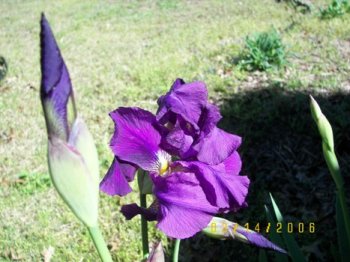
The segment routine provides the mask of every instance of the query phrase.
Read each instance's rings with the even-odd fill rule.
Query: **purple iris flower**
[[[177,79],[168,93],[158,99],[159,107],[157,115],[139,108],[119,108],[109,114],[115,123],[115,131],[111,141],[110,146],[115,156],[114,161],[100,185],[100,189],[110,195],[125,195],[132,191],[128,183],[133,180],[137,169],[141,169],[147,172],[153,183],[153,193],[156,199],[148,209],[142,208],[135,204],[126,205],[122,207],[122,212],[128,220],[138,214],[142,214],[149,220],[158,220],[157,227],[169,236],[176,238],[185,238],[190,237],[206,227],[215,214],[224,212],[235,211],[246,205],[245,199],[248,192],[249,180],[246,176],[239,176],[241,165],[241,160],[237,150],[241,142],[241,137],[227,133],[216,126],[221,117],[219,109],[208,102],[208,96],[205,84],[201,82],[185,84],[183,80]]]

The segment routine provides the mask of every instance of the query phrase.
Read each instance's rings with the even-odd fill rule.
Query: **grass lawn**
[[[46,159],[47,135],[39,96],[40,78],[39,47],[39,15],[43,10],[51,25],[70,73],[75,91],[78,109],[90,128],[98,148],[102,178],[113,157],[108,145],[113,131],[113,124],[107,113],[120,106],[136,106],[155,111],[157,98],[166,91],[178,76],[186,81],[199,80],[205,81],[209,89],[210,99],[220,105],[224,118],[220,126],[242,136],[244,140],[241,151],[244,165],[243,172],[252,179],[248,208],[236,215],[229,217],[243,224],[247,222],[264,222],[263,204],[268,203],[268,192],[272,191],[282,210],[292,222],[316,222],[317,230],[315,234],[296,235],[304,253],[313,261],[329,261],[332,253],[326,237],[334,237],[334,186],[322,158],[320,141],[308,108],[307,94],[312,93],[317,97],[334,127],[337,147],[346,182],[349,183],[350,147],[350,100],[348,93],[350,86],[350,15],[323,21],[319,20],[317,7],[326,5],[329,1],[312,1],[315,7],[310,14],[302,14],[290,6],[273,0],[217,1],[177,1],[173,0],[155,1],[81,1],[75,0],[49,1],[29,0],[25,1],[1,0],[0,5],[0,56],[4,57],[8,66],[8,73],[0,83],[0,261],[40,261],[50,246],[54,248],[53,261],[97,261],[98,257],[84,227],[76,220],[54,190],[49,178]],[[138,195],[136,191],[123,198],[111,198],[101,194],[100,211],[101,228],[107,240],[115,261],[135,261],[141,259],[140,218],[126,221],[119,211],[121,205],[137,200]],[[268,72],[246,72],[238,70],[234,62],[244,47],[244,39],[248,34],[269,30],[273,28],[280,32],[288,53],[288,67]],[[256,261],[258,249],[239,243],[215,241],[199,236],[183,242],[180,257],[185,261]],[[162,239],[167,251],[171,250],[171,243],[158,231],[152,228],[150,239]]]

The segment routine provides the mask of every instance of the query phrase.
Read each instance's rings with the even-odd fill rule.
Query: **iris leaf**
[[[274,212],[278,222],[282,223],[282,235],[287,247],[289,253],[292,258],[293,261],[302,262],[306,261],[306,260],[303,254],[293,236],[286,231],[286,224],[280,211],[271,193],[270,192],[270,196],[273,207]]]

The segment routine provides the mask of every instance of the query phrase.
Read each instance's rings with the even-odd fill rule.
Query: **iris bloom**
[[[115,125],[115,131],[110,143],[111,148],[115,156],[113,162],[106,175],[100,184],[100,189],[110,195],[125,195],[132,191],[128,183],[134,179],[135,174],[138,169],[146,171],[153,183],[153,192],[155,199],[149,208],[142,208],[135,204],[126,205],[122,207],[122,212],[128,220],[141,213],[149,220],[158,220],[157,227],[170,237],[179,238],[189,238],[207,226],[215,214],[237,210],[246,204],[245,200],[248,192],[249,180],[246,176],[240,176],[241,160],[237,150],[241,142],[241,138],[237,136],[226,132],[216,126],[221,117],[219,110],[216,106],[208,102],[208,94],[204,82],[185,83],[182,79],[177,79],[167,94],[159,98],[158,102],[159,106],[156,116],[150,112],[136,107],[127,108],[121,107],[110,113]]]

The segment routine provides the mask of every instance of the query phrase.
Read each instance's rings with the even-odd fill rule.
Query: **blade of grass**
[[[273,207],[274,212],[278,222],[282,223],[282,235],[285,242],[290,255],[291,256],[293,261],[300,262],[306,262],[306,260],[297,243],[292,235],[286,231],[286,225],[284,221],[283,217],[271,193],[270,192],[270,196]]]
[[[285,249],[285,245],[280,235],[277,233],[276,228],[276,222],[271,213],[268,207],[266,205],[264,206],[267,219],[270,224],[270,229],[269,233],[271,237],[271,240],[280,247]],[[275,261],[278,262],[288,262],[288,257],[282,254],[276,253],[275,256]]]

